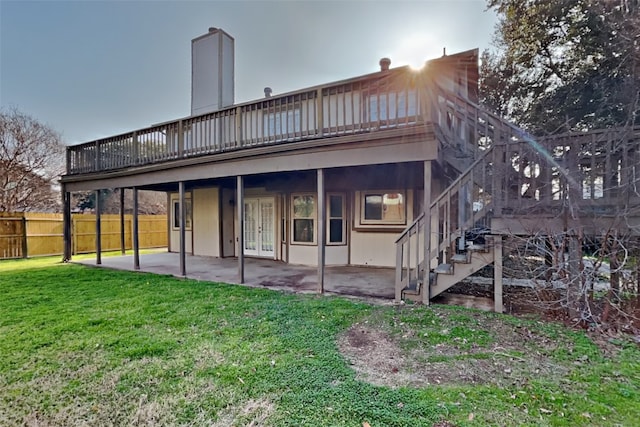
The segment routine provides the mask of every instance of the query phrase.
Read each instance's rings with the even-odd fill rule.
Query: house
[[[181,272],[186,275],[185,254],[238,258],[239,283],[244,281],[244,257],[262,257],[287,263],[317,266],[320,289],[325,267],[340,265],[396,268],[395,299],[410,298],[428,303],[430,299],[486,265],[494,264],[495,308],[501,310],[503,240],[509,236],[527,236],[571,228],[594,234],[613,227],[623,232],[640,234],[639,194],[630,190],[640,171],[640,130],[614,129],[537,139],[478,105],[478,50],[470,50],[427,61],[423,69],[390,68],[390,60],[382,58],[379,72],[276,95],[267,87],[263,98],[235,105],[233,97],[233,38],[220,29],[213,29],[192,41],[192,112],[188,117],[67,148],[67,173],[61,178],[66,217],[65,238],[67,245],[65,259],[70,257],[69,201],[71,192],[115,188],[132,188],[143,189],[166,192],[169,205],[169,250],[180,253]],[[100,263],[100,238],[96,246]]]

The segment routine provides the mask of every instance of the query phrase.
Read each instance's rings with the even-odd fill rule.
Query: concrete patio
[[[325,268],[325,284],[324,288],[326,293],[369,298],[380,298],[394,300],[394,290],[395,270],[391,268],[332,266]],[[317,269],[314,267],[291,265],[272,260],[245,257],[245,286],[264,288],[302,293],[315,293],[317,289]],[[187,278],[198,280],[234,284],[238,284],[238,262],[236,258],[218,258],[187,255],[186,260]],[[140,271],[158,274],[165,274],[181,277],[179,253],[158,252],[149,254],[140,255]],[[102,257],[102,263],[99,267],[134,271],[133,255]],[[95,258],[71,261],[79,264],[96,266]]]

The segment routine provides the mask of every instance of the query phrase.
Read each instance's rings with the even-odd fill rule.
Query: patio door
[[[274,198],[245,198],[244,215],[244,254],[254,256],[275,258],[275,231]]]

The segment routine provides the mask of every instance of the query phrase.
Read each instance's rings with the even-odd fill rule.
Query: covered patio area
[[[394,300],[394,291],[395,269],[389,268],[338,266],[326,266],[324,277],[324,293],[361,297],[380,298]],[[291,265],[278,261],[245,257],[244,286],[264,288],[302,293],[316,293],[318,286],[317,267]],[[96,260],[91,258],[75,261],[79,264],[122,270],[137,271],[159,274],[165,274],[181,277],[180,270],[180,257],[179,253],[159,252],[140,255],[140,270],[134,270],[134,260],[132,255],[106,257],[102,257],[100,265],[96,265]],[[205,281],[239,284],[238,275],[238,258],[218,258],[186,255],[187,278]]]

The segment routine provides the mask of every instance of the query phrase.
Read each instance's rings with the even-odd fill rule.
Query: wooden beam
[[[96,226],[95,247],[96,251],[96,264],[101,266],[101,211],[100,190],[96,190],[94,194],[95,194],[95,204]]]
[[[432,168],[431,161],[424,161],[424,179],[423,184],[424,188],[423,195],[423,208],[425,213],[423,230],[424,234],[423,245],[424,245],[423,252],[423,264],[424,268],[423,273],[423,304],[429,305],[431,296],[430,293],[430,264],[431,242],[431,208],[430,210],[432,199]],[[416,270],[418,270],[420,266],[416,265]],[[416,273],[416,280],[420,276]],[[416,236],[419,241],[418,235]]]
[[[495,236],[494,239],[494,312],[503,313],[503,245],[502,236]]]
[[[238,239],[238,269],[239,283],[243,284],[245,280],[244,269],[244,198],[243,177],[240,175],[237,176],[237,195],[236,199],[237,207]]]
[[[121,254],[124,255],[126,251],[125,228],[125,188],[119,188],[120,195],[119,193],[120,207],[120,234]]]
[[[63,183],[62,188],[63,214],[63,257],[62,261],[65,262],[71,260],[72,254],[72,247],[71,224],[72,219],[71,212],[71,193],[66,190],[66,187]]]
[[[139,251],[139,234],[138,213],[139,209],[138,200],[138,188],[133,186],[133,202],[132,235],[133,250],[134,264],[134,270],[140,270]]]
[[[317,290],[319,294],[324,294],[324,278],[325,256],[326,217],[324,180],[324,173],[323,169],[317,169],[317,186],[318,208],[318,232],[317,241],[318,247],[317,284]]]
[[[179,181],[179,224],[180,246],[180,272],[181,276],[186,277],[186,206],[185,189],[185,185],[184,181]]]

